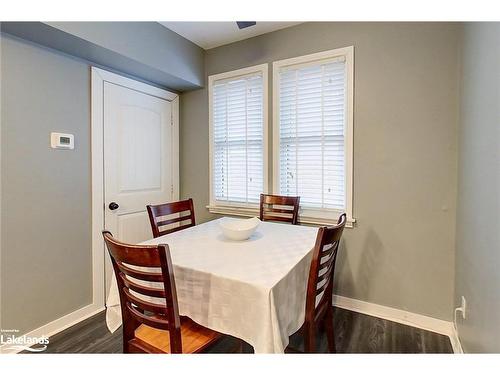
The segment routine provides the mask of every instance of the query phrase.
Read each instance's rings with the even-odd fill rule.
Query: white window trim
[[[209,180],[210,202],[207,207],[211,213],[232,215],[241,216],[254,216],[258,215],[259,209],[259,204],[247,204],[235,202],[233,203],[230,202],[223,204],[216,202],[213,191],[213,111],[212,107],[213,101],[213,85],[215,81],[233,78],[240,76],[248,75],[254,73],[261,73],[263,81],[263,159],[264,163],[263,170],[264,171],[263,182],[264,193],[268,193],[268,167],[269,163],[268,136],[268,64],[262,64],[219,74],[211,75],[208,78],[209,102]]]
[[[307,55],[273,62],[273,193],[279,194],[280,135],[279,122],[280,124],[279,111],[279,70],[284,67],[294,65],[307,65],[322,60],[328,60],[340,57],[344,57],[346,62],[347,72],[347,118],[345,142],[346,157],[345,161],[346,165],[346,206],[347,222],[346,227],[352,227],[355,221],[352,210],[353,208],[353,112],[354,90],[354,46],[342,48]],[[340,212],[337,210],[315,209],[301,209],[299,215],[300,222],[305,224],[328,225],[336,223]]]

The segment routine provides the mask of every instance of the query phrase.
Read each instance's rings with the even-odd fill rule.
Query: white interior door
[[[103,89],[104,171],[104,214],[105,228],[120,240],[131,243],[137,243],[153,237],[145,205],[174,201],[174,160],[178,160],[174,153],[178,150],[174,145],[172,110],[172,103],[168,100],[127,87],[104,81]],[[106,251],[105,273],[106,277],[106,293],[108,293],[111,276],[113,271],[109,257]]]

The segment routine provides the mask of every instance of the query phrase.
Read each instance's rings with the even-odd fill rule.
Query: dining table
[[[219,225],[221,221],[242,219],[223,217],[140,243],[145,245],[168,244],[171,253],[180,315],[188,317],[200,325],[243,340],[254,347],[254,353],[283,353],[289,342],[289,337],[304,324],[307,283],[313,250],[318,228],[263,221],[246,241],[234,241],[225,238]],[[115,275],[113,276],[107,301],[106,319],[109,330],[113,332],[122,324],[119,295]]]

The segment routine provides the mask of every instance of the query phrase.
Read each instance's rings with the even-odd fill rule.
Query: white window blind
[[[263,73],[253,73],[248,75],[220,80],[213,82],[212,91],[212,130],[213,134],[212,155],[212,194],[216,202],[225,203],[255,204],[259,202],[259,196],[264,190],[264,124]]]
[[[283,67],[279,71],[279,194],[301,196],[301,206],[306,208],[344,210],[346,206],[346,171],[345,148],[346,112],[346,58],[340,57],[326,61]]]

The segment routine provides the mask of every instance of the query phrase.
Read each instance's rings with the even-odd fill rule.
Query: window
[[[259,202],[260,193],[267,191],[267,64],[242,69],[236,71],[215,75],[209,77],[210,139],[210,211],[220,213],[239,213],[257,209]]]
[[[273,138],[274,142],[274,179],[273,183],[275,194],[301,196],[301,222],[312,223],[329,223],[337,219],[339,212],[346,212],[351,224],[352,220],[352,125],[353,79],[353,46],[332,51],[279,61],[273,64],[274,122]]]

